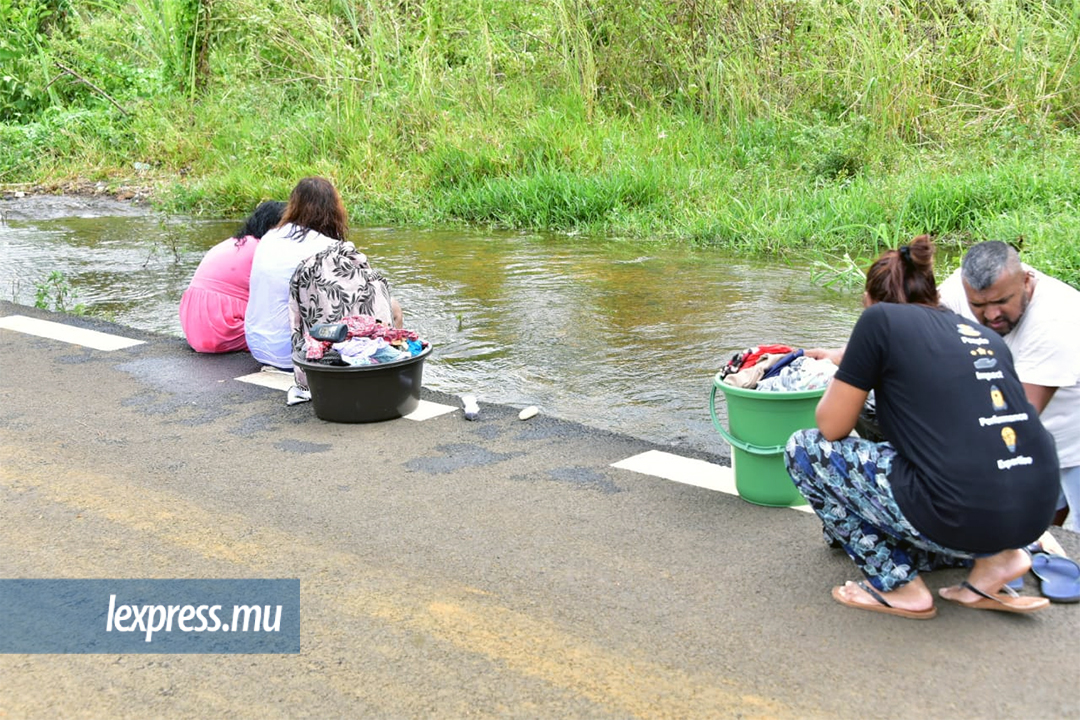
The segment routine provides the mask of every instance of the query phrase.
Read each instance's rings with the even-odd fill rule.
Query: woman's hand
[[[816,359],[823,359],[832,361],[835,365],[839,366],[841,362],[846,345],[839,348],[828,349],[822,348],[811,348],[804,351],[804,356]]]
[[[392,298],[391,303],[392,323],[395,328],[400,329],[404,328],[403,311],[399,303],[396,299]]]

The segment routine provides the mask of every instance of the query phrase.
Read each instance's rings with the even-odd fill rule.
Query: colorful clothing
[[[375,339],[384,341],[388,346],[392,346],[412,356],[418,355],[426,347],[427,343],[419,339],[419,335],[414,331],[390,326],[367,315],[354,315],[330,322],[344,324],[346,329],[345,340],[337,342],[317,340],[304,330],[302,350],[306,360],[322,360],[333,347],[340,352],[342,345],[354,339]]]
[[[766,355],[785,355],[792,352],[793,348],[778,344],[767,344],[751,347],[737,353],[725,364],[721,371],[721,378],[723,379],[732,374],[752,367]]]
[[[923,536],[904,515],[897,502],[888,479],[897,452],[890,444],[849,437],[835,442],[826,441],[818,430],[808,429],[793,433],[785,449],[786,466],[795,484],[822,521],[826,542],[837,540],[874,587],[883,592],[889,592],[913,580],[919,573],[947,567],[967,565],[975,555],[944,547]]]
[[[771,369],[757,385],[755,389],[765,392],[795,392],[809,390],[815,390],[825,388],[837,371],[837,366],[830,360],[819,359],[803,356],[799,356],[789,364],[785,365],[774,375]]]
[[[758,384],[772,366],[784,358],[787,354],[764,354],[757,358],[753,364],[742,368],[734,372],[728,372],[726,367],[722,372],[722,379],[725,384],[735,387],[750,389],[756,389]]]
[[[922,535],[943,546],[968,552],[991,553],[1024,546],[1037,539],[1049,524],[1057,498],[1058,466],[1053,441],[1025,396],[1006,345],[996,333],[944,309],[905,304],[877,303],[864,311],[855,326],[834,379],[861,390],[874,391],[880,429],[898,453],[887,478],[903,514]]]
[[[337,242],[318,252],[298,265],[289,283],[288,309],[291,332],[291,351],[310,357],[306,343],[310,328],[316,324],[340,322],[350,316],[367,316],[373,327],[377,321],[388,327],[392,325],[391,297],[389,284],[379,272],[370,268],[366,256],[349,243]],[[297,384],[306,388],[306,379],[300,368],[294,368]],[[350,337],[359,335],[351,325]]]
[[[180,301],[179,315],[181,326],[188,344],[197,352],[218,353],[246,350],[244,323],[249,295],[249,281],[254,253],[259,242],[257,238],[249,236],[241,239],[230,238],[212,247],[202,259]]]
[[[865,310],[857,322],[833,381],[875,394],[877,415],[888,444],[850,437],[830,443],[816,430],[797,431],[785,449],[785,462],[794,482],[822,521],[828,538],[840,541],[874,586],[886,593],[911,581],[919,571],[977,556],[1022,547],[1036,540],[1049,524],[1057,497],[1058,466],[1052,438],[1027,400],[1003,340],[993,332],[946,309],[906,304],[876,303]]]

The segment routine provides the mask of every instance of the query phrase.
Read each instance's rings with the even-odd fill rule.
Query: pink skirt
[[[247,302],[225,294],[196,287],[189,287],[184,293],[180,302],[179,315],[182,328],[187,341],[193,350],[204,353],[221,353],[247,350],[244,331],[244,321]]]

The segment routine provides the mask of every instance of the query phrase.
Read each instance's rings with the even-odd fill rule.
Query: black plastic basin
[[[307,360],[294,353],[293,362],[304,370],[311,393],[311,399],[315,415],[322,420],[343,423],[358,423],[382,421],[397,418],[414,411],[419,405],[424,361],[433,349],[429,344],[419,355],[388,363],[349,367],[325,365]]]

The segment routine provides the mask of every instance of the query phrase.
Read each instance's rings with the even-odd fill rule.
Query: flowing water
[[[665,444],[727,454],[727,447],[710,423],[709,398],[713,376],[733,353],[752,345],[773,341],[797,347],[834,346],[844,343],[860,310],[859,296],[814,286],[808,267],[737,258],[719,252],[598,238],[524,233],[353,228],[349,237],[388,278],[406,313],[406,324],[435,346],[424,370],[424,386],[447,393],[475,392],[481,402],[538,406],[547,414]],[[135,328],[182,336],[176,312],[180,297],[205,250],[230,235],[240,223],[165,217],[136,206],[99,199],[33,197],[0,201],[0,289],[4,298],[32,306],[37,284],[52,271],[61,271],[89,311]]]

